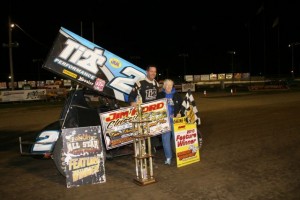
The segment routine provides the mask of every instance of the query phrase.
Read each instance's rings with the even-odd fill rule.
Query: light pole
[[[13,43],[12,40],[12,29],[15,25],[11,23],[11,20],[9,15],[8,22],[8,44],[3,43],[3,47],[8,47],[9,53],[9,58],[10,74],[10,79],[12,90],[14,90],[14,74],[13,61],[12,48],[14,47],[18,47],[19,44],[17,42]]]
[[[186,59],[189,55],[186,53],[182,53],[178,55],[181,57],[183,57],[184,65],[184,77],[186,74]]]
[[[291,48],[292,59],[292,63],[291,70],[292,78],[294,78],[294,46],[296,46],[300,44],[300,42],[295,42],[291,43],[287,46]]]
[[[9,15],[9,19],[8,26],[9,24],[8,31],[9,40],[8,42],[9,56],[10,72],[11,79],[10,79],[11,81],[11,85],[13,91],[14,89],[14,75],[13,64],[12,49],[13,46],[12,41],[12,31],[13,25],[11,24],[11,20]]]
[[[232,83],[234,79],[234,56],[236,53],[236,51],[228,51],[229,54],[231,54],[231,65],[232,79]]]

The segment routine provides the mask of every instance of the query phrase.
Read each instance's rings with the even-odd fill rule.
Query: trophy
[[[136,106],[138,116],[136,121],[132,121],[133,127],[134,149],[134,156],[136,173],[136,177],[134,178],[134,182],[137,184],[142,186],[157,182],[153,176],[153,160],[152,158],[153,156],[151,152],[151,148],[150,129],[148,123],[149,125],[150,120],[143,120],[142,115],[142,108],[141,106],[142,102],[142,98],[140,94],[139,90],[136,91],[138,92],[137,99],[137,108]]]

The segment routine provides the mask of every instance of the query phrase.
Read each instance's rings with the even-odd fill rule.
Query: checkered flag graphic
[[[182,105],[181,109],[182,113],[184,113],[187,118],[188,123],[195,123],[195,121],[198,126],[199,124],[200,126],[201,122],[199,115],[198,109],[197,109],[195,101],[190,89],[187,92],[185,97],[182,103]]]

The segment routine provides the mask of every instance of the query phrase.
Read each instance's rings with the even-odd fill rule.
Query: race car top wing
[[[62,27],[61,28],[58,35],[42,67],[62,76],[86,87],[121,101],[128,101],[128,96],[135,82],[145,77],[146,71],[101,47],[85,39]]]

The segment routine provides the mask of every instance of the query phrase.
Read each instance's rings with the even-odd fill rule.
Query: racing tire
[[[65,157],[63,149],[63,143],[61,135],[56,142],[53,152],[53,153],[52,157],[57,169],[64,177],[66,176],[66,172]]]

